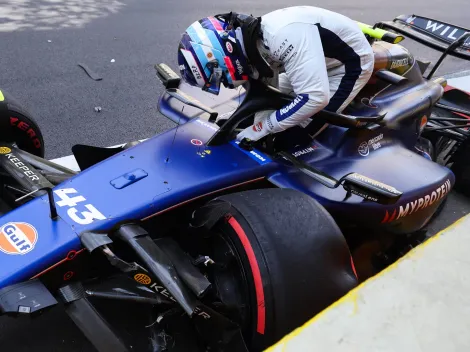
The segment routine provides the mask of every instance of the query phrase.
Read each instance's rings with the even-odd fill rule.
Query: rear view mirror
[[[396,203],[403,193],[393,187],[377,181],[357,173],[352,173],[342,178],[344,188],[347,192],[361,197],[367,200],[387,205]]]
[[[181,79],[169,66],[163,63],[154,66],[157,72],[157,76],[162,82],[166,89],[176,89],[179,87]]]

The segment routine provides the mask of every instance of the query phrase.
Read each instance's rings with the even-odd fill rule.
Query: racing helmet
[[[242,44],[237,38],[234,26],[215,17],[207,17],[195,22],[185,30],[178,47],[178,64],[182,78],[188,83],[201,88],[205,91],[218,95],[220,91],[220,85],[222,82],[226,88],[234,88],[246,82],[250,73],[250,67],[244,54]]]

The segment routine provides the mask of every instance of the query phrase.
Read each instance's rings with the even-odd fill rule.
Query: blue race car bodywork
[[[206,145],[220,129],[219,125],[201,117],[195,117],[181,112],[182,103],[165,93],[160,102],[160,111],[172,120],[185,123],[106,159],[53,188],[59,219],[50,219],[47,196],[38,197],[1,217],[2,233],[7,240],[0,256],[0,287],[27,280],[64,261],[82,248],[79,235],[88,232],[108,232],[125,221],[146,219],[203,196],[249,183],[265,181],[276,187],[296,189],[315,198],[330,212],[338,223],[352,223],[365,229],[381,230],[401,234],[412,233],[425,226],[455,182],[451,170],[435,163],[413,149],[417,136],[416,126],[425,112],[420,111],[405,122],[405,127],[395,130],[383,127],[372,130],[330,126],[309,144],[291,148],[288,152],[299,161],[338,179],[347,174],[356,173],[393,187],[403,193],[398,202],[387,205],[365,200],[358,195],[350,195],[342,188],[327,188],[285,160],[257,149],[247,150],[234,141],[217,145]],[[5,224],[29,223],[36,230],[36,239],[29,241],[30,250],[23,254],[18,244],[25,235],[20,231],[16,237],[14,229],[9,235]],[[433,96],[421,87],[420,96],[407,102],[412,104],[425,96]],[[384,99],[388,106],[400,97],[400,93],[393,92],[394,99]],[[427,82],[429,88],[437,89],[435,83]],[[233,100],[220,110],[233,107]]]

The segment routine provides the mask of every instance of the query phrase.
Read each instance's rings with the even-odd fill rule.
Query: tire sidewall
[[[44,157],[44,141],[42,133],[39,127],[30,114],[18,105],[18,103],[6,93],[2,91],[6,100],[0,102],[0,142],[15,143],[20,149],[40,157]]]
[[[249,285],[248,289],[250,303],[250,307],[255,307],[257,308],[250,311],[251,323],[247,330],[249,337],[248,343],[253,351],[260,351],[267,347],[275,339],[276,331],[274,324],[275,320],[274,311],[275,311],[270,271],[265,257],[263,251],[253,230],[246,220],[236,209],[232,208],[230,212],[220,223],[218,229],[223,235],[227,236],[234,246],[238,256],[242,262],[243,269],[251,268],[244,271]],[[264,318],[264,333],[258,332],[258,322],[260,318],[259,313],[253,269],[250,263],[247,252],[237,232],[229,221],[232,218],[239,224],[247,238],[255,256],[258,268],[261,276],[264,300],[263,298]],[[271,270],[278,271],[279,268],[271,268]],[[277,293],[282,294],[282,292]]]

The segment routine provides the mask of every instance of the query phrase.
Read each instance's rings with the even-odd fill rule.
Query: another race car
[[[8,96],[0,94],[0,168],[1,172],[0,265],[0,313],[13,316],[34,315],[60,304],[98,351],[152,350],[192,350],[255,351],[264,349],[357,286],[358,279],[351,253],[372,237],[381,237],[381,264],[393,261],[404,249],[419,242],[423,231],[454,185],[454,175],[448,168],[433,161],[431,148],[422,135],[432,111],[444,94],[445,79],[423,79],[422,63],[410,56],[403,60],[404,49],[384,41],[395,42],[399,36],[365,26],[364,31],[383,40],[373,43],[377,56],[388,52],[387,62],[378,60],[376,77],[381,83],[371,83],[368,89],[376,90],[372,97],[366,90],[345,114],[320,112],[306,129],[293,128],[255,143],[234,140],[239,129],[252,123],[254,112],[282,107],[294,99],[256,81],[250,81],[245,92],[229,91],[219,101],[199,95],[204,104],[190,95],[193,91],[164,63],[155,68],[166,89],[159,102],[159,112],[177,123],[176,127],[150,139],[110,149],[76,144],[72,150],[81,171],[77,172],[44,159],[44,140],[33,118]],[[133,313],[109,325],[105,305],[120,317],[128,306]],[[325,121],[330,126],[312,140],[312,136]],[[129,324],[139,339],[130,338]],[[407,70],[394,73],[406,63]]]

